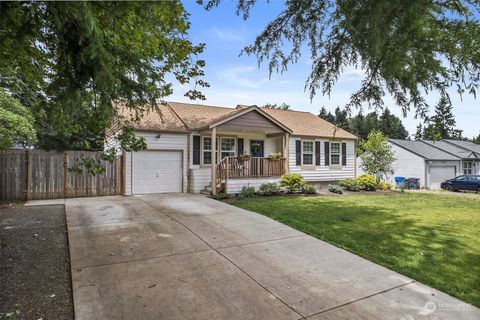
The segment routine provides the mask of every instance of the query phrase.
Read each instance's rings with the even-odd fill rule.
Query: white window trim
[[[314,167],[315,165],[315,140],[303,140],[302,138],[301,143],[301,165],[303,166]],[[307,142],[311,142],[312,144],[312,151],[311,153],[309,152],[305,153],[304,150],[304,143]],[[312,163],[310,164],[305,164],[304,161],[304,154],[308,154],[312,154]]]
[[[466,175],[472,175],[473,173],[473,161],[463,161],[462,168],[463,174]],[[469,166],[467,167],[465,166],[468,162]],[[466,172],[466,170],[469,170],[469,172]]]
[[[342,143],[340,142],[330,142],[329,144],[329,148],[330,166],[342,166],[342,158],[341,160],[342,154]],[[334,144],[338,144],[339,146],[338,156],[339,162],[338,164],[334,164],[332,160],[333,158],[334,153],[331,151],[333,150],[332,145]],[[335,155],[337,154],[336,152]]]
[[[225,152],[231,153],[233,152],[233,156],[234,158],[237,154],[237,138],[233,137],[230,137],[226,136],[224,137],[220,137],[219,142],[219,153],[218,153],[220,158],[221,158],[222,153]],[[225,139],[233,139],[234,143],[233,147],[233,151],[230,150],[223,150],[222,147],[222,140],[224,140]],[[220,160],[222,159],[218,159]]]
[[[204,161],[204,152],[212,152],[211,147],[209,151],[208,148],[206,151],[204,148],[204,142],[205,138],[211,139],[211,136],[201,136],[201,159],[200,164],[203,166],[211,166],[211,162],[210,164],[205,164]],[[214,157],[211,157],[212,161],[214,160]]]

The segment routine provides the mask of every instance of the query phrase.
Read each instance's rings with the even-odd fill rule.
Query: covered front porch
[[[211,161],[211,191],[213,195],[220,192],[229,192],[229,187],[242,185],[246,186],[262,179],[278,178],[288,171],[288,145],[290,130],[256,106],[252,106],[233,115],[219,120],[209,125],[208,131],[203,134],[210,134],[211,145],[209,147],[215,161]]]

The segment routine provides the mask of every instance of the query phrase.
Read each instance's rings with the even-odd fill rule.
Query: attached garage
[[[182,151],[170,151],[172,150],[156,151],[152,150],[133,153],[132,167],[133,167],[132,175],[133,193],[138,194],[156,193],[179,192],[183,192],[183,156]]]
[[[430,180],[429,187],[432,189],[440,189],[440,183],[446,181],[446,180],[454,178],[456,175],[456,167],[455,165],[447,166],[440,166],[430,165]]]

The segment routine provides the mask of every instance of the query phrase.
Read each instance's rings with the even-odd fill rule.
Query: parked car
[[[450,191],[466,190],[471,191],[476,191],[480,193],[480,175],[462,175],[454,178],[441,183],[441,188]]]

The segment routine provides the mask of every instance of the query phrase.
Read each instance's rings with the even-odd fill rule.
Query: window
[[[331,156],[330,163],[332,165],[340,165],[340,143],[336,143],[332,142],[330,145],[330,158]]]
[[[211,164],[212,162],[212,142],[211,137],[203,137],[203,164]]]
[[[474,174],[473,173],[473,162],[471,161],[464,161],[463,164],[463,174],[468,175]]]
[[[228,156],[231,157],[235,156],[235,138],[222,138],[220,139],[221,143],[220,145],[221,147],[221,159]]]
[[[314,142],[312,141],[302,141],[303,145],[302,149],[303,165],[313,165],[314,146]]]

